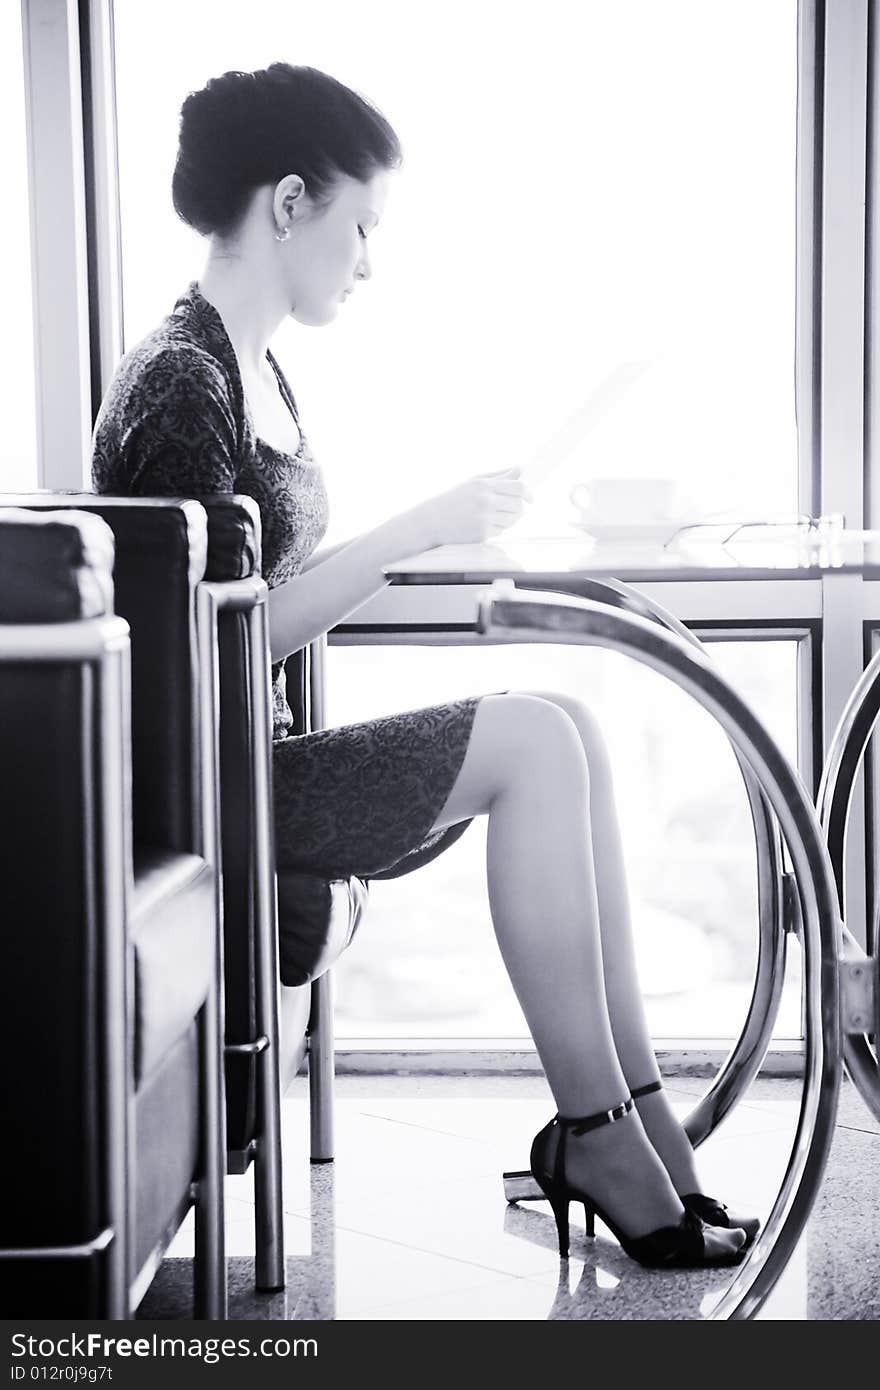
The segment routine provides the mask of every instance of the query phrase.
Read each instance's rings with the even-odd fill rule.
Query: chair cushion
[[[280,978],[283,985],[300,985],[318,977],[326,971],[349,945],[359,925],[368,897],[368,886],[359,878],[330,880],[309,874],[281,871],[278,875],[279,943]]]
[[[135,1081],[138,1086],[163,1059],[169,1049],[187,1029],[205,1000],[210,985],[215,951],[215,882],[213,868],[198,856],[148,849],[135,849],[132,923],[135,960]]]
[[[78,511],[33,512],[11,508],[0,509],[0,623],[64,622],[97,617],[113,613],[113,582],[114,544],[112,531],[99,517]]]

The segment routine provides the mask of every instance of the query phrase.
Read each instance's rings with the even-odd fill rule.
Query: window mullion
[[[861,528],[863,519],[865,254],[865,218],[867,131],[867,0],[827,6],[825,23],[822,200],[820,440],[821,512],[845,514],[848,527]]]
[[[116,369],[123,351],[122,263],[118,163],[115,64],[113,25],[113,0],[82,0],[81,40],[83,73],[83,106],[90,322],[91,332],[91,412],[93,420]]]
[[[819,474],[819,399],[821,324],[821,268],[822,74],[824,26],[824,0],[798,0],[797,116],[796,121],[796,297],[795,320],[795,403],[798,457],[798,505],[801,512],[811,514],[818,512],[821,492]]]
[[[821,358],[819,388],[821,512],[844,514],[848,526],[858,529],[863,525],[865,486],[865,387],[866,251],[865,210],[867,195],[868,123],[868,0],[853,0],[824,7],[822,145]],[[860,576],[829,574],[823,578],[822,705],[821,724],[825,752],[850,694],[863,670],[863,582]],[[864,779],[861,774],[854,790],[846,857],[846,909],[848,926],[864,945],[866,904]]]
[[[30,193],[34,339],[39,483],[48,488],[80,488],[86,475],[91,427],[88,350],[89,343],[78,7],[73,0],[22,0],[22,15]]]

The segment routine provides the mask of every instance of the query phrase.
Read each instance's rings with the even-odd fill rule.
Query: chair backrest
[[[251,770],[254,754],[249,672],[253,660],[247,612],[238,608],[218,613],[218,650],[220,677],[220,787],[223,884],[225,1003],[226,1040],[229,1045],[249,1043],[257,1033],[257,929],[254,875],[254,835]],[[208,513],[208,563],[206,580],[223,583],[260,576],[261,528],[258,504],[247,496],[221,494],[200,499]],[[253,1138],[257,1121],[256,1055],[228,1053],[226,1057],[227,1145],[231,1151],[243,1151]]]
[[[44,510],[74,507],[100,516],[111,529],[116,545],[114,580],[116,613],[125,618],[137,635],[132,651],[133,832],[135,843],[182,852],[198,852],[201,845],[197,689],[179,679],[180,670],[198,670],[195,593],[207,564],[207,520],[204,508],[192,500],[101,497],[88,493],[37,493],[0,495],[0,506]],[[152,577],[148,586],[143,582],[146,572]]]

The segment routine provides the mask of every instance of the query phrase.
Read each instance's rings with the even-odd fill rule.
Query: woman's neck
[[[257,273],[252,269],[247,257],[226,255],[212,249],[198,283],[201,294],[218,312],[235,351],[243,374],[262,373],[265,368],[265,359],[268,343],[287,313],[277,286],[267,282],[265,271]]]

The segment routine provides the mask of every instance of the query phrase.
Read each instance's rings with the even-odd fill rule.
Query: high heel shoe
[[[746,1235],[746,1248],[752,1244],[761,1226],[759,1218],[729,1214],[726,1205],[699,1192],[680,1195],[680,1199],[686,1211],[691,1212],[707,1225],[730,1229],[735,1228],[742,1229]],[[631,1095],[634,1100],[661,1090],[663,1083],[659,1080],[632,1090]]]
[[[569,1250],[569,1205],[572,1200],[584,1203],[587,1236],[594,1236],[596,1213],[612,1232],[625,1252],[643,1266],[655,1268],[689,1267],[738,1264],[742,1258],[743,1247],[714,1254],[705,1249],[703,1221],[693,1212],[687,1209],[678,1225],[663,1227],[640,1237],[628,1236],[589,1194],[572,1186],[565,1177],[565,1153],[568,1134],[579,1136],[602,1125],[622,1120],[634,1109],[632,1097],[610,1110],[583,1117],[571,1118],[557,1115],[536,1135],[531,1148],[530,1161],[532,1175],[549,1200],[554,1214],[559,1240],[560,1258],[567,1258]],[[556,1141],[555,1152],[550,1153],[554,1136]]]

